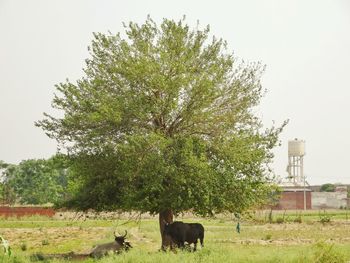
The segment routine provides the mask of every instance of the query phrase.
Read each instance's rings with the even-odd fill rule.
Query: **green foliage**
[[[264,238],[262,239],[265,240],[267,241],[272,239],[272,235],[270,234],[266,234]]]
[[[328,184],[323,184],[320,189],[321,192],[334,192],[335,190],[335,186],[334,184],[326,183]]]
[[[41,253],[35,253],[30,255],[30,260],[31,262],[42,261],[47,262],[47,260],[46,260],[44,255]]]
[[[302,218],[300,214],[294,218],[293,221],[293,222],[298,223],[302,223]]]
[[[321,222],[323,224],[330,223],[331,221],[332,216],[329,214],[324,210],[323,213],[319,213],[319,222]]]
[[[5,255],[3,256],[8,256],[10,257],[12,253],[11,248],[9,243],[6,239],[1,236],[0,237],[0,241],[1,241],[0,245],[2,248],[2,252],[1,250],[0,256]]]
[[[334,249],[334,244],[329,244],[322,241],[316,244],[314,250],[314,261],[312,262],[325,263],[343,263],[347,262],[347,261],[344,255],[340,252],[338,250]]]
[[[24,242],[22,242],[20,246],[20,247],[22,251],[26,251],[27,249],[27,244]]]
[[[66,158],[62,155],[57,155],[47,160],[41,159],[24,160],[19,165],[9,165],[3,173],[5,180],[3,183],[3,197],[7,203],[13,203],[16,201],[22,204],[41,204],[58,202],[58,201],[65,197],[67,185],[67,168],[68,164]]]
[[[202,29],[190,29],[184,20],[176,21],[165,19],[159,27],[150,17],[142,26],[131,22],[126,28],[126,40],[119,35],[95,33],[90,49],[91,57],[86,60],[85,76],[75,83],[67,82],[56,85],[58,93],[53,100],[53,107],[64,112],[64,118],[58,118],[45,114],[45,119],[36,123],[50,137],[55,139],[67,149],[73,162],[68,189],[74,196],[65,205],[81,209],[113,210],[118,209],[157,213],[163,210],[170,209],[177,213],[188,210],[205,216],[224,211],[237,212],[266,202],[271,191],[272,174],[268,165],[273,157],[272,150],[278,143],[278,136],[284,125],[264,130],[258,117],[253,114],[263,95],[260,79],[264,67],[257,63],[240,62],[226,50],[225,40],[209,37],[209,27]]]
[[[276,223],[281,224],[285,222],[285,221],[284,217],[279,217],[277,218],[276,219]]]
[[[266,204],[267,205],[271,207],[276,206],[278,204],[281,197],[282,190],[279,186],[275,185],[277,186],[271,187],[271,191],[269,195],[268,193],[268,196]]]
[[[7,168],[7,167],[10,165],[4,162],[5,161],[0,160],[0,170],[3,169]]]
[[[12,204],[15,202],[16,198],[16,196],[13,190],[6,182],[8,171],[13,171],[14,165],[8,164],[0,160],[0,199],[2,202],[3,203],[8,204]]]
[[[0,183],[0,200],[4,200],[5,198],[5,184],[4,183]]]
[[[41,242],[43,246],[45,246],[49,245],[49,243],[48,239],[43,239],[45,240],[41,240],[43,241]]]

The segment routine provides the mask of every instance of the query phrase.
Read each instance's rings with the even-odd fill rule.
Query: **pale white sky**
[[[268,66],[263,79],[263,87],[268,90],[258,111],[267,128],[275,121],[278,125],[285,119],[291,120],[281,136],[282,146],[275,150],[276,155],[273,167],[276,173],[286,177],[287,153],[287,141],[297,137],[306,141],[305,172],[310,183],[314,184],[342,182],[350,184],[350,153],[350,81],[350,0],[240,0],[193,1],[185,0],[170,1],[154,0],[143,1],[71,0],[0,0],[0,160],[12,163],[31,158],[47,158],[56,152],[56,142],[48,139],[41,129],[34,127],[34,121],[42,119],[42,112],[52,112],[50,104],[55,90],[54,85],[68,78],[73,81],[81,77],[84,61],[88,56],[87,47],[91,41],[93,32],[123,32],[122,22],[134,21],[142,23],[149,13],[156,22],[160,22],[164,17],[178,20],[185,14],[189,24],[195,26],[198,19],[203,26],[210,24],[211,33],[228,41],[229,47],[238,57],[250,61],[260,61]]]

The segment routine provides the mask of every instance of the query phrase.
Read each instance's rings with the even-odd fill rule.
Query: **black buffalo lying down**
[[[118,253],[122,251],[127,251],[132,248],[131,244],[127,241],[125,241],[127,233],[127,230],[123,236],[117,236],[114,232],[115,237],[115,241],[98,245],[89,253],[83,254],[78,254],[73,252],[58,254],[48,254],[36,253],[31,256],[32,261],[39,261],[43,260],[44,261],[52,259],[66,259],[71,261],[74,260],[81,260],[85,259],[89,257],[96,258],[100,258],[105,255],[106,255],[110,252]]]
[[[103,256],[108,254],[108,252],[119,252],[123,250],[127,251],[131,248],[132,248],[131,244],[127,241],[125,241],[127,233],[125,229],[125,234],[122,236],[117,236],[114,232],[115,238],[115,240],[116,241],[98,245],[92,250],[89,255],[90,257],[99,258]]]
[[[184,248],[185,247],[185,243],[186,241],[189,245],[193,243],[194,245],[194,251],[196,251],[197,243],[199,238],[202,247],[204,246],[203,242],[204,236],[204,228],[201,224],[197,223],[186,223],[179,221],[175,221],[175,222],[168,224],[170,223],[165,223],[164,230],[164,234],[168,236],[170,236],[171,240],[180,248]]]

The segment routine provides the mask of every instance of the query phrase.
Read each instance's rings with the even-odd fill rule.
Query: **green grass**
[[[309,222],[320,221],[321,218],[326,215],[330,217],[332,221],[333,220],[350,220],[350,210],[342,210],[309,210],[305,211],[301,210],[289,210],[285,211],[281,210],[272,210],[272,219],[275,223],[278,218],[284,218],[284,222],[294,222],[296,218],[301,218],[301,222]],[[248,213],[242,216],[247,220],[250,220],[259,223],[264,223],[269,222],[269,216],[270,210],[258,210],[260,211],[255,211]]]
[[[319,254],[315,245],[301,246],[285,246],[285,247],[269,245],[270,246],[254,245],[237,245],[233,246],[228,244],[224,245],[219,245],[209,244],[208,246],[200,250],[195,253],[191,253],[182,251],[173,252],[145,251],[139,248],[135,248],[129,252],[118,255],[113,255],[97,260],[102,263],[123,262],[128,262],[132,263],[137,262],[165,262],[169,263],[182,262],[256,262],[321,262],[315,260],[319,259]],[[339,259],[344,259],[344,261],[323,261],[326,262],[343,262],[349,258],[349,246],[338,246],[340,245],[332,247],[333,251],[332,253],[327,252],[326,254],[334,257],[334,255],[341,255]],[[26,263],[30,261],[26,255],[22,253],[18,253],[14,257],[10,257],[8,262]],[[63,260],[53,260],[50,262],[68,262]],[[96,262],[96,260],[88,259],[83,262]]]
[[[277,224],[268,224],[261,220],[243,217],[241,224],[241,234],[236,233],[235,229],[237,221],[228,216],[222,216],[216,219],[188,218],[177,218],[186,222],[201,222],[205,228],[205,247],[194,253],[182,251],[172,252],[159,252],[160,244],[160,235],[158,223],[158,218],[143,219],[139,221],[130,221],[126,219],[112,220],[62,220],[39,217],[5,220],[0,218],[0,234],[10,242],[12,249],[12,257],[0,255],[0,262],[19,263],[27,263],[31,262],[29,258],[33,253],[66,253],[72,251],[79,253],[87,252],[96,244],[112,241],[115,229],[124,234],[124,230],[128,230],[128,239],[134,247],[129,252],[106,257],[96,261],[89,259],[82,262],[99,262],[103,263],[122,262],[164,262],[168,263],[177,262],[345,262],[350,261],[350,220],[346,220],[344,211],[332,211],[333,216],[330,223],[323,224],[319,222],[319,211],[309,213],[305,213],[303,223],[294,223],[290,220]],[[297,212],[274,212],[274,217],[288,217],[299,216]],[[54,260],[50,262],[69,262],[62,260]],[[22,250],[25,243],[26,249]]]

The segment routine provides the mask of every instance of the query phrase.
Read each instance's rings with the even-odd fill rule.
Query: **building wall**
[[[337,209],[341,207],[347,207],[347,192],[345,191],[339,192],[341,191],[337,192],[312,192],[312,208],[314,209],[335,208]]]
[[[281,195],[279,202],[275,208],[278,209],[282,210],[295,209],[304,209],[304,191],[283,191]],[[307,209],[311,209],[311,192],[307,190],[306,195],[306,207]]]

